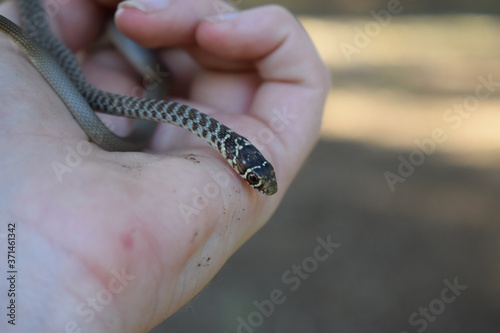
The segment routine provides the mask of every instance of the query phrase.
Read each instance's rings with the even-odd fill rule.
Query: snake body
[[[34,66],[51,86],[68,108],[76,120],[92,141],[107,151],[128,151],[141,149],[141,144],[118,136],[111,132],[96,115],[94,111],[131,118],[175,124],[195,134],[219,151],[233,169],[251,186],[265,194],[271,195],[277,192],[277,184],[273,167],[250,141],[213,118],[187,105],[160,99],[148,99],[119,95],[99,90],[86,81],[77,60],[70,50],[51,33],[43,6],[39,0],[18,0],[25,31],[6,18],[0,15],[0,31],[14,41],[27,55]]]

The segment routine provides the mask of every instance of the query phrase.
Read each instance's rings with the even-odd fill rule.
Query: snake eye
[[[251,185],[257,185],[260,181],[259,177],[253,173],[249,173],[246,178],[247,182]]]

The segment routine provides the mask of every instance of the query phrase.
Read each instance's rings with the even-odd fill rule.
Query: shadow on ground
[[[240,333],[261,332],[317,332],[362,333],[413,332],[496,333],[500,331],[500,269],[500,222],[500,171],[465,167],[455,164],[451,155],[433,154],[403,183],[397,183],[395,193],[391,192],[383,175],[387,171],[397,172],[398,155],[408,156],[409,152],[395,151],[349,142],[321,141],[316,148],[276,214],[271,221],[233,256],[205,290],[192,302],[152,332],[236,332]],[[328,237],[339,246],[325,260],[326,252],[317,252],[323,261],[313,260],[319,237],[328,243]],[[276,288],[283,292],[272,312],[268,301]],[[308,271],[292,272],[295,264]],[[255,302],[265,306],[260,311]]]

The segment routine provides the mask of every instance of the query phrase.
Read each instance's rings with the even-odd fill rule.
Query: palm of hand
[[[292,47],[283,41],[304,35],[299,26],[289,26],[293,32],[288,37],[263,35],[258,30],[246,36],[245,21],[252,22],[263,13],[248,13],[239,19],[241,42],[234,53],[227,53],[226,40],[232,40],[230,29],[204,22],[197,26],[197,45],[189,49],[202,67],[203,71],[190,71],[191,64],[181,59],[180,66],[171,69],[195,74],[183,81],[185,88],[178,92],[188,99],[187,103],[210,114],[248,138],[266,138],[260,146],[276,167],[281,192],[273,197],[267,197],[250,188],[227,166],[218,153],[192,134],[170,126],[160,127],[151,148],[153,153],[109,153],[91,145],[59,99],[27,61],[14,51],[6,40],[0,40],[0,47],[10,51],[0,53],[0,70],[5,79],[0,82],[0,92],[2,101],[0,146],[6,158],[1,160],[3,184],[1,208],[8,220],[18,226],[20,247],[19,262],[25,294],[34,302],[19,316],[37,318],[53,327],[85,327],[112,331],[118,326],[130,331],[150,329],[165,317],[174,312],[198,292],[238,247],[268,220],[313,144],[328,80],[314,51],[304,56],[314,60],[307,78],[297,78],[281,69],[287,67],[287,55],[278,47]],[[114,68],[104,65],[115,55],[106,52],[89,58],[84,71],[100,88],[125,94],[138,83],[130,72],[120,65]],[[277,116],[270,111],[290,104],[295,108],[285,132],[272,124]],[[306,122],[298,112],[306,104],[317,112],[314,118]],[[277,18],[291,22],[292,18],[279,11],[266,9],[270,22]],[[250,39],[262,36],[261,43],[256,44]],[[320,79],[319,89],[310,83]],[[47,315],[47,303],[54,307]],[[165,56],[175,60],[177,53]],[[246,48],[251,41],[255,49]]]

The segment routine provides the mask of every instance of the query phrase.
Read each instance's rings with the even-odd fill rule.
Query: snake
[[[212,117],[188,105],[162,99],[133,97],[111,93],[96,88],[87,81],[81,70],[78,60],[69,48],[52,34],[44,7],[40,0],[18,0],[23,28],[14,23],[0,14],[0,31],[15,43],[26,55],[31,63],[57,94],[69,110],[73,117],[89,138],[93,142],[106,151],[138,151],[144,148],[144,143],[129,137],[121,137],[113,133],[100,119],[95,112],[99,112],[128,118],[173,124],[185,129],[201,138],[218,151],[236,173],[245,180],[248,185],[267,195],[274,195],[278,189],[274,168],[264,157],[262,153],[247,139]]]

